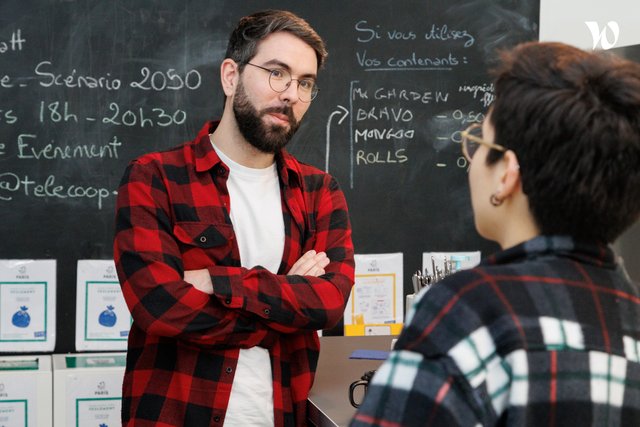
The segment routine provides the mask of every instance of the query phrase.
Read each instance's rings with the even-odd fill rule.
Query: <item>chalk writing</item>
[[[461,40],[464,42],[463,45],[466,48],[473,46],[475,42],[475,37],[466,30],[449,29],[447,24],[445,24],[440,27],[434,24],[430,27],[430,30],[426,32],[424,36],[425,40],[437,40],[441,41],[454,40]]]
[[[402,164],[410,161],[410,153],[407,149],[410,145],[430,142],[436,153],[435,167],[444,168],[452,161],[445,161],[439,153],[453,149],[459,154],[460,130],[472,123],[482,122],[485,114],[479,111],[458,109],[433,115],[430,124],[416,125],[416,120],[424,120],[430,110],[451,102],[466,105],[469,101],[459,97],[458,94],[469,94],[480,103],[479,108],[487,108],[493,100],[493,86],[489,84],[456,84],[452,87],[446,84],[456,80],[446,77],[434,78],[442,83],[435,90],[423,89],[418,85],[405,81],[405,86],[392,84],[376,87],[369,87],[351,82],[350,103],[351,181],[353,185],[353,167],[380,164]],[[356,65],[363,71],[388,73],[420,71],[444,73],[468,66],[471,58],[465,52],[476,45],[476,36],[470,29],[441,22],[418,23],[389,26],[373,21],[362,19],[354,23],[356,46],[363,46],[354,50]],[[456,154],[454,164],[461,169],[468,166],[463,156]]]
[[[475,44],[475,38],[467,29],[449,29],[447,24],[440,25],[432,24],[427,29],[415,30],[401,30],[395,29],[383,30],[379,24],[371,25],[367,20],[360,20],[355,25],[355,29],[357,33],[357,42],[362,43],[367,43],[384,39],[400,41],[415,41],[418,37],[418,33],[423,34],[423,39],[427,41],[445,42],[450,41],[459,41],[463,42],[463,47],[468,48]]]
[[[409,161],[409,156],[405,148],[415,138],[416,130],[412,127],[415,116],[413,109],[397,104],[398,102],[414,104],[418,106],[431,102],[433,97],[430,91],[420,92],[410,89],[403,89],[391,87],[384,87],[370,88],[353,86],[351,95],[352,101],[360,101],[359,106],[351,102],[352,114],[352,128],[351,143],[357,147],[354,153],[354,167],[361,167],[375,165],[400,165]],[[394,102],[389,106],[386,102]]]
[[[46,104],[44,101],[41,101],[39,111],[39,119],[41,123],[45,121],[45,114],[47,114],[46,118],[51,121],[55,123],[73,121],[77,123],[78,121],[78,116],[76,114],[69,112],[69,103],[65,101],[62,105],[62,110],[61,107],[60,102],[57,101]]]
[[[384,106],[385,107],[378,107],[374,106],[369,109],[359,108],[356,113],[356,121],[371,120],[376,120],[374,121],[382,120],[398,122],[400,121],[404,122],[408,122],[412,121],[414,116],[411,110]]]
[[[145,90],[150,90],[161,91],[166,89],[171,90],[179,90],[185,88],[195,90],[200,87],[202,80],[200,73],[196,70],[191,70],[186,73],[184,78],[177,74],[174,68],[169,69],[165,72],[161,71],[156,71],[152,73],[148,67],[143,67],[141,70],[142,80],[139,82],[133,82],[129,85],[134,88]]]
[[[391,150],[371,152],[367,152],[364,150],[358,150],[356,154],[356,165],[387,164],[401,164],[407,162],[408,158],[405,154],[405,149],[399,149],[395,151]]]
[[[50,160],[55,159],[60,159],[64,160],[69,159],[85,158],[90,159],[96,158],[103,159],[118,159],[118,148],[123,144],[115,135],[111,141],[103,145],[95,144],[86,144],[57,146],[53,140],[40,148],[34,147],[30,142],[39,138],[34,134],[20,134],[17,139],[17,145],[18,159],[46,159]]]
[[[420,91],[409,89],[402,89],[381,87],[374,90],[373,95],[374,99],[379,100],[395,100],[412,101],[424,104],[428,104],[434,101],[437,103],[447,102],[449,97],[448,93],[440,91]]]
[[[494,93],[494,87],[492,83],[491,84],[469,85],[462,85],[457,88],[460,93],[472,93],[474,99],[478,99],[479,94],[480,96],[480,101],[483,107],[488,107],[493,101],[495,96]]]
[[[109,113],[99,118],[88,115],[82,119],[88,122],[94,122],[99,120],[104,124],[129,127],[136,126],[143,128],[156,126],[165,127],[173,125],[181,125],[185,123],[187,119],[187,114],[184,110],[178,109],[172,112],[166,112],[164,108],[149,108],[127,109],[121,108],[119,104],[115,102],[111,102],[108,107]],[[57,101],[46,103],[41,100],[39,110],[39,122],[51,121],[55,123],[66,122],[79,122],[79,116],[71,111],[70,103],[66,101],[62,102]],[[10,114],[9,119],[14,118]]]
[[[481,123],[484,119],[485,115],[481,112],[473,112],[475,111],[464,112],[459,109],[453,111],[452,116],[453,119],[458,121],[461,124]]]
[[[355,24],[355,28],[358,33],[357,41],[361,43],[367,43],[373,40],[382,38],[382,35],[376,30],[380,28],[380,25],[375,25],[375,29],[370,27],[366,20],[361,20]]]
[[[122,79],[114,76],[108,71],[101,75],[95,75],[84,73],[74,68],[67,72],[54,72],[55,67],[52,61],[44,60],[35,65],[33,78],[29,76],[14,78],[7,74],[0,76],[0,87],[4,88],[23,87],[28,85],[24,82],[35,79],[41,87],[49,88],[54,87],[60,87],[72,89],[103,89],[109,91],[119,91],[126,86]],[[202,77],[198,70],[192,69],[181,75],[174,68],[170,68],[165,71],[151,71],[148,67],[144,66],[140,69],[141,79],[129,83],[129,87],[146,91],[158,91],[171,90],[175,91],[183,89],[196,90],[202,85]]]
[[[394,68],[419,67],[445,67],[450,69],[451,67],[459,65],[460,61],[457,57],[450,53],[440,57],[418,57],[416,52],[412,52],[410,56],[403,58],[398,58],[392,57],[387,60],[387,66]]]
[[[21,29],[18,29],[12,32],[10,37],[8,41],[0,40],[0,54],[4,54],[8,52],[14,52],[23,50],[23,45],[26,44],[26,39],[23,38],[21,34]]]
[[[386,129],[365,129],[359,130],[358,128],[355,132],[355,142],[357,143],[362,141],[366,142],[370,139],[375,140],[389,140],[396,139],[394,140],[405,139],[412,139],[415,133],[413,129],[408,130],[404,129],[384,128]]]
[[[0,87],[5,88],[9,88],[14,87],[14,85],[10,76],[6,74],[1,76],[0,79]]]
[[[141,107],[136,110],[129,109],[122,111],[117,103],[111,102],[108,109],[113,113],[108,117],[104,116],[102,123],[107,124],[129,126],[139,126],[143,129],[146,125],[151,127],[156,126],[164,127],[174,125],[180,125],[184,124],[187,118],[187,114],[184,110],[177,109],[171,114],[167,113],[163,108],[152,108],[150,113]]]
[[[12,124],[17,123],[18,119],[17,117],[12,109],[5,109],[7,110],[0,109],[0,124],[4,123],[8,124]]]
[[[402,58],[392,57],[384,59],[372,58],[367,57],[367,50],[360,52],[356,52],[356,57],[359,65],[369,71],[390,71],[394,70],[398,71],[407,70],[451,70],[455,67],[467,63],[466,57],[459,57],[451,53],[445,54],[441,56],[421,56],[415,52],[413,52]]]
[[[48,175],[44,180],[44,182],[33,179],[28,175],[20,175],[10,172],[0,173],[0,201],[12,201],[15,195],[20,194],[28,197],[43,198],[66,199],[95,199],[98,209],[102,209],[103,201],[107,198],[116,194],[116,192],[106,188],[73,184],[67,185],[56,183],[56,177],[53,175]]]
[[[354,153],[354,166],[378,165],[382,164],[393,165],[400,165],[409,161],[410,157],[407,151],[407,146],[416,141],[419,130],[415,129],[414,122],[417,114],[422,114],[418,110],[429,104],[446,104],[450,98],[448,92],[389,86],[368,88],[361,86],[352,86],[351,101],[359,101],[357,105],[351,104],[352,112],[352,130],[351,141],[357,148]]]
[[[411,101],[423,104],[428,104],[434,101],[438,103],[443,102],[447,102],[450,94],[440,91],[431,92],[433,91],[420,91],[409,89],[403,89],[384,87],[373,89],[371,98],[377,100],[388,100]],[[354,88],[352,95],[353,99],[370,99],[369,90],[360,88]]]
[[[62,74],[57,74],[50,71],[51,66],[53,65],[51,61],[42,61],[35,66],[34,73],[40,78],[39,82],[40,86],[45,87],[60,86],[68,88],[72,88],[105,89],[111,91],[118,90],[122,87],[122,83],[120,79],[111,76],[109,72],[104,76],[79,75],[76,69],[72,69],[70,73],[65,76]]]

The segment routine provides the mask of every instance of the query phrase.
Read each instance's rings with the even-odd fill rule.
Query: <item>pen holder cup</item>
[[[415,297],[416,294],[407,294],[405,300],[405,319],[413,305]]]

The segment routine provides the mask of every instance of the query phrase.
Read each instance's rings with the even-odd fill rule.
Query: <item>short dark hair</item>
[[[640,64],[603,52],[588,52],[560,43],[528,42],[502,53],[500,63],[493,72],[495,77],[495,100],[491,108],[490,121],[495,130],[495,143],[514,151],[519,161],[523,190],[527,197],[532,214],[542,234],[565,234],[578,239],[611,243],[640,217]],[[486,161],[490,165],[501,157],[502,153],[492,150]]]
[[[277,10],[265,10],[242,18],[230,35],[225,58],[233,59],[241,68],[255,56],[259,42],[272,33],[283,31],[288,32],[296,36],[313,48],[317,56],[318,70],[323,65],[327,56],[327,52],[324,41],[308,23],[303,19],[289,11]]]

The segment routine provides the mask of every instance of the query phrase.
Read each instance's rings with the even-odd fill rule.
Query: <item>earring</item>
[[[499,206],[503,203],[504,199],[500,199],[497,195],[497,193],[493,193],[490,197],[490,203],[494,206]]]

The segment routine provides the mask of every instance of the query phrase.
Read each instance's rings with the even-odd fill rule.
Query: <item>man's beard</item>
[[[299,127],[299,122],[294,118],[291,106],[265,108],[258,112],[249,99],[240,81],[233,102],[233,109],[238,127],[245,140],[251,144],[252,146],[265,153],[275,153],[282,149],[291,139]],[[262,118],[267,114],[274,113],[286,114],[289,122],[289,128],[273,125],[268,125],[263,122]]]

